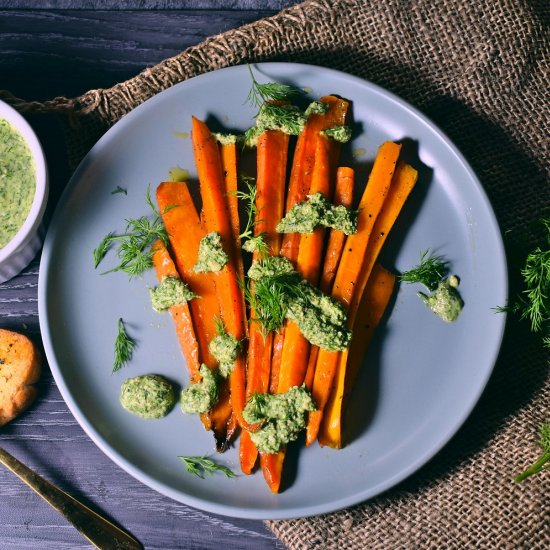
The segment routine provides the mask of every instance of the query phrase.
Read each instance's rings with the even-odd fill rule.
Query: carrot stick
[[[329,233],[329,238],[324,260],[320,283],[320,289],[325,293],[330,293],[345,241],[345,234],[341,231],[331,229]],[[347,208],[351,208],[353,203],[354,179],[354,169],[349,167],[339,167],[337,171],[334,198],[333,202],[337,205],[342,205]],[[307,388],[311,390],[313,383],[314,372],[319,350],[318,346],[311,346],[306,376],[304,382]]]
[[[215,320],[220,314],[220,310],[214,277],[212,273],[197,273],[192,269],[196,263],[199,244],[205,233],[186,183],[180,182],[164,182],[157,187],[156,197],[166,230],[167,230],[176,266],[181,277],[189,286],[191,290],[202,298],[193,300],[189,304],[199,348],[199,360],[210,368],[217,368],[217,362],[210,352],[208,344],[218,334]],[[201,419],[206,429],[213,430],[218,450],[222,450],[227,446],[228,426],[232,411],[220,413],[227,406],[220,401],[217,410],[201,415]],[[219,393],[224,396],[224,390]]]
[[[269,248],[270,254],[275,255],[279,253],[281,237],[276,231],[276,227],[282,217],[284,202],[289,136],[283,132],[275,131],[267,131],[259,137],[257,147],[256,207],[257,217],[254,230],[256,235],[263,234],[265,241]],[[246,395],[248,399],[254,392],[267,392],[269,388],[269,382],[271,370],[271,359],[273,343],[273,333],[264,335],[258,323],[254,321],[254,311],[251,315],[252,322],[249,329],[249,349],[247,367]],[[247,474],[251,473],[257,460],[258,452],[250,437],[249,432],[245,430],[241,437],[239,453],[242,472]],[[260,259],[256,250],[253,254],[253,261]]]
[[[391,297],[396,277],[377,263],[373,268],[367,283],[357,314],[354,325],[354,338],[349,349],[349,354],[342,353],[339,361],[332,392],[326,405],[318,436],[319,445],[337,448],[342,448],[342,432],[343,416],[351,390],[356,380],[359,369],[377,326],[378,326]]]
[[[366,254],[368,242],[373,229],[374,223],[381,209],[388,192],[401,146],[392,142],[385,142],[380,148],[377,155],[364,193],[359,206],[358,227],[357,233],[346,237],[345,246],[335,279],[331,295],[349,309]],[[317,409],[309,414],[306,438],[306,444],[310,445],[316,438],[323,415],[323,410],[329,397],[340,354],[340,352],[330,352],[326,350],[320,349],[315,370],[312,393]],[[348,315],[348,328],[353,328],[353,322]]]
[[[199,355],[199,349],[192,320],[189,304],[185,301],[184,303],[172,306],[169,309],[171,315],[176,329],[176,333],[186,362],[190,377],[191,382],[197,382],[200,378],[199,370],[200,366]],[[179,279],[180,276],[170,255],[167,249],[159,239],[152,246],[153,254],[152,259],[159,283],[166,277],[174,277]]]
[[[322,130],[332,127],[345,124],[349,103],[334,96],[324,96],[320,101],[329,105],[328,113],[310,115],[303,131],[298,137],[295,149],[287,196],[286,207],[286,213],[296,204],[305,200],[310,191],[317,140]],[[281,254],[292,261],[296,260],[300,239],[300,234],[294,233],[284,234]],[[333,143],[334,150],[339,151],[338,143]]]
[[[200,351],[200,361],[211,368],[216,367],[216,362],[208,348],[208,344],[217,334],[217,330],[214,320],[220,313],[214,277],[208,273],[197,273],[192,269],[196,263],[199,244],[205,233],[186,183],[180,182],[164,182],[159,185],[156,194],[158,204],[169,239],[177,268],[182,278],[189,286],[193,292],[201,297],[189,303]]]
[[[204,225],[207,232],[219,232],[224,249],[228,253],[230,260],[222,270],[214,275],[220,303],[221,317],[228,333],[238,340],[242,340],[246,334],[246,318],[243,294],[238,281],[236,267],[238,263],[236,253],[228,202],[226,194],[221,161],[217,142],[205,123],[193,116],[191,133],[194,156],[200,185],[203,208]],[[242,413],[245,403],[245,359],[242,354],[237,359],[229,378],[232,408],[241,426],[246,424],[242,418]]]

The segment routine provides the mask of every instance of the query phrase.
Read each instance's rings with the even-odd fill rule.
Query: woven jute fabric
[[[368,79],[403,97],[424,112],[450,136],[476,171],[491,200],[506,239],[512,292],[519,290],[518,274],[527,250],[546,241],[536,220],[550,212],[549,162],[550,78],[549,65],[549,3],[545,0],[493,0],[482,2],[470,0],[338,0],[305,2],[272,17],[211,38],[110,89],[93,90],[75,99],[57,98],[44,104],[12,101],[22,109],[56,111],[65,117],[70,158],[76,164],[105,130],[145,100],[180,81],[222,67],[254,61],[297,61],[335,68]],[[474,412],[450,443],[418,472],[388,492],[368,502],[343,511],[312,518],[265,522],[290,549],[375,549],[550,548],[549,479],[548,472],[516,485],[511,479],[539,455],[537,428],[541,422],[550,420],[548,354],[542,346],[540,336],[531,334],[527,323],[509,319],[501,353],[488,386]]]

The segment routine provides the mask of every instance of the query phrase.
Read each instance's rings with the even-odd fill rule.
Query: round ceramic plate
[[[352,162],[357,169],[360,192],[377,149],[384,140],[403,141],[406,157],[420,169],[420,179],[387,242],[380,260],[390,269],[404,271],[418,263],[420,253],[427,248],[445,257],[461,281],[460,290],[466,305],[457,322],[447,325],[430,312],[416,295],[417,285],[401,285],[385,320],[370,347],[350,408],[347,446],[341,450],[291,445],[285,465],[285,491],[271,495],[261,473],[228,479],[220,474],[200,479],[186,472],[180,455],[209,455],[240,473],[237,448],[215,457],[213,435],[205,431],[197,416],[185,416],[177,407],[161,420],[145,421],[128,413],[119,404],[120,385],[125,378],[152,372],[163,374],[181,387],[187,386],[187,374],[170,316],[152,311],[147,287],[155,285],[154,273],[130,280],[124,273],[100,274],[117,263],[113,252],[109,253],[97,271],[91,254],[108,231],[123,232],[126,219],[148,214],[145,192],[167,178],[169,169],[179,166],[189,172],[191,182],[196,181],[189,134],[192,114],[208,121],[212,128],[245,129],[252,124],[256,109],[245,102],[251,83],[246,66],[233,67],[190,79],[152,98],[122,119],[92,149],[73,176],[59,204],[47,236],[40,269],[39,296],[40,322],[47,358],[64,399],[89,436],[118,465],[150,487],[183,503],[215,513],[246,518],[291,518],[329,512],[364,501],[395,485],[428,461],[458,430],[479,398],[490,375],[500,347],[505,319],[491,309],[507,301],[507,273],[502,241],[491,207],[479,181],[455,147],[431,122],[404,101],[366,81],[333,70],[305,65],[277,63],[253,66],[258,80],[290,83],[306,89],[312,98],[334,93],[353,101],[354,140],[343,152],[343,162]],[[111,374],[117,323],[121,316],[138,345],[130,365]],[[121,186],[128,194],[112,192]]]

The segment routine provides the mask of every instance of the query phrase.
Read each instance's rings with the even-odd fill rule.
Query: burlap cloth
[[[11,101],[23,109],[61,112],[66,123],[69,158],[76,164],[106,129],[146,99],[180,81],[225,66],[264,60],[296,61],[332,67],[363,77],[391,90],[420,108],[452,138],[476,171],[490,197],[506,239],[513,292],[518,289],[516,278],[527,250],[545,241],[534,222],[550,210],[549,163],[549,5],[547,1],[509,0],[416,0],[338,0],[304,2],[275,16],[211,38],[111,89],[93,90],[75,99],[58,98],[43,104]],[[512,478],[539,455],[537,428],[541,422],[550,420],[548,357],[538,338],[530,334],[527,324],[511,319],[508,324],[502,351],[490,383],[473,414],[452,441],[425,467],[394,489],[366,503],[347,510],[315,518],[265,522],[289,548],[358,549],[438,548],[550,548],[549,473],[544,473],[520,485],[512,483]]]

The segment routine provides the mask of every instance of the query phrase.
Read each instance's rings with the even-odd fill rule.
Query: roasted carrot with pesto
[[[385,142],[379,149],[359,206],[358,223],[358,232],[346,238],[344,249],[336,275],[331,295],[348,309],[350,306],[366,254],[369,240],[377,217],[388,193],[398,158],[401,146],[392,142]],[[318,410],[309,413],[306,438],[306,444],[310,445],[316,438],[323,415],[324,408],[329,397],[341,352],[320,349],[318,356],[313,381],[312,394]],[[348,329],[353,326],[348,315]]]

